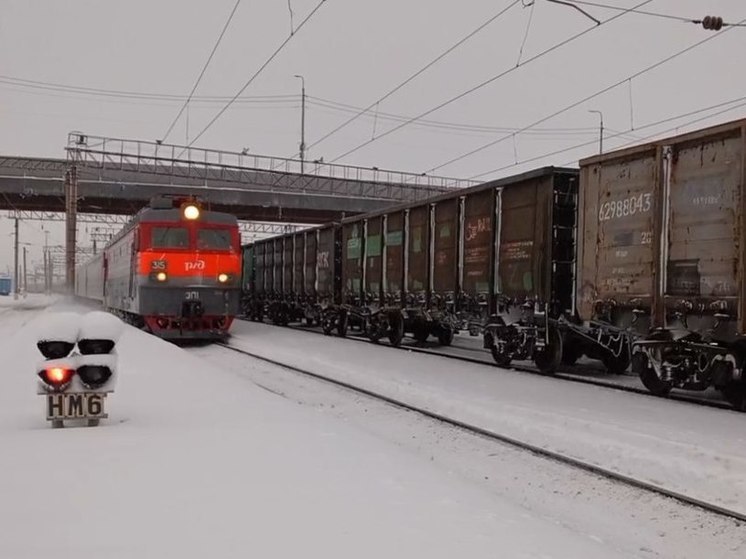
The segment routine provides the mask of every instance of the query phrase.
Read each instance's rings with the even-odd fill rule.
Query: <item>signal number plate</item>
[[[47,395],[47,420],[73,419],[103,419],[108,417],[104,409],[106,393],[56,393]]]

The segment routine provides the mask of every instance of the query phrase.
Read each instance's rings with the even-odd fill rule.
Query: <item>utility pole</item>
[[[23,280],[24,294],[28,294],[27,277],[27,248],[25,245],[23,248]]]
[[[14,227],[14,300],[18,300],[19,280],[19,261],[18,263],[19,255],[19,220],[16,216]]]
[[[294,77],[301,79],[302,83],[302,96],[301,119],[301,137],[300,148],[301,170],[301,174],[304,174],[304,170],[305,150],[306,147],[305,142],[305,107],[306,103],[305,82],[303,75],[295,75]]]
[[[600,119],[600,124],[599,147],[599,153],[602,154],[603,152],[603,144],[604,130],[603,113],[598,110],[589,110],[590,113],[595,113],[599,115]]]

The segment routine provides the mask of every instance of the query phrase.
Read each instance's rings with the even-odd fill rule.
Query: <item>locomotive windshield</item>
[[[231,231],[226,229],[200,229],[197,233],[197,250],[229,250],[231,247]]]
[[[161,226],[152,228],[151,239],[151,244],[152,248],[189,248],[189,234],[187,229],[183,227],[172,227]]]

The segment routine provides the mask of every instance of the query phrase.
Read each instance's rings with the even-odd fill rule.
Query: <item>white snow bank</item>
[[[337,558],[426,557],[430,559],[461,557],[552,557],[574,559],[623,556],[589,534],[581,534],[498,498],[399,447],[384,442],[368,433],[258,388],[239,375],[213,367],[178,348],[128,327],[118,344],[121,363],[128,369],[127,381],[106,402],[110,418],[97,428],[49,429],[43,418],[43,400],[28,388],[28,367],[37,360],[36,329],[47,318],[43,315],[0,342],[0,350],[8,356],[0,399],[0,472],[0,527],[0,557],[59,558],[268,557],[323,557]]]

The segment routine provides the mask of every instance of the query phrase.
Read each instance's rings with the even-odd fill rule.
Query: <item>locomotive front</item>
[[[197,202],[182,203],[178,208],[150,208],[141,215],[135,244],[139,249],[134,263],[138,277],[138,313],[152,332],[160,337],[172,339],[190,338],[197,339],[220,339],[225,337],[239,308],[241,267],[240,240],[237,219],[229,214],[204,210]]]

